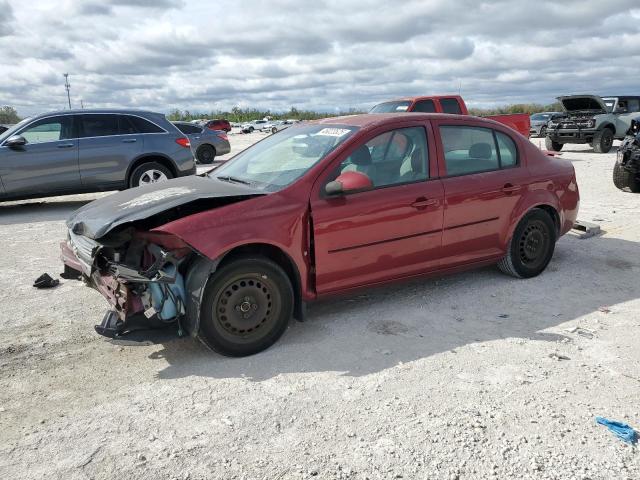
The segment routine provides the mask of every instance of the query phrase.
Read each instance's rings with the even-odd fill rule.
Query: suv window
[[[446,98],[444,99],[440,99],[440,103],[444,113],[457,114],[461,114],[461,110],[457,99],[453,98]]]
[[[627,110],[629,113],[634,112],[640,112],[640,99],[628,99],[628,103]]]
[[[412,110],[414,112],[435,113],[436,111],[435,105],[433,101],[434,100],[424,100],[417,102],[414,106]]]
[[[386,132],[370,140],[358,148],[342,162],[333,180],[341,173],[348,171],[357,171],[366,174],[372,181],[374,187],[380,187],[424,180],[428,178],[428,153],[426,135],[423,127],[410,127]]]
[[[79,116],[80,118],[80,137],[98,137],[119,135],[118,115],[108,114],[84,114]]]
[[[507,135],[488,128],[459,126],[441,126],[440,131],[444,152],[447,175],[452,176],[462,175],[496,170],[516,166],[518,161],[517,149],[514,141]]]
[[[163,129],[151,122],[140,117],[132,115],[124,115],[129,121],[134,126],[138,133],[144,134],[149,133],[166,133]]]
[[[72,117],[68,116],[57,116],[59,117],[46,118],[35,122],[20,132],[19,135],[23,136],[29,144],[33,144],[58,141],[73,138],[73,126]]]
[[[186,124],[182,124],[179,123],[174,125],[183,133],[186,134],[197,134],[202,132],[201,128],[195,125]]]

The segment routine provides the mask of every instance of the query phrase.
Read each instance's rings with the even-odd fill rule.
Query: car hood
[[[183,208],[187,215],[265,194],[265,192],[240,184],[230,183],[207,177],[189,176],[165,182],[143,186],[116,193],[94,201],[75,211],[67,221],[67,227],[76,234],[93,239],[99,239],[117,227],[129,223],[146,219],[182,207],[190,206],[192,208]],[[212,201],[218,198],[222,201]]]
[[[601,97],[593,95],[575,95],[571,96],[565,96],[557,98],[567,112],[576,111],[583,111],[587,110],[592,111],[601,111],[602,113],[606,113],[606,106]]]

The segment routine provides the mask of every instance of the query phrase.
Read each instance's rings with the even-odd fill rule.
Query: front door
[[[436,170],[435,151],[427,140],[426,125],[422,124],[371,135],[346,153],[346,158],[340,159],[330,173],[322,179],[314,191],[311,203],[315,247],[316,288],[319,294],[371,284],[427,271],[438,267],[441,244],[443,213],[443,188],[440,180],[430,178]],[[323,194],[325,185],[342,173],[351,170],[359,171],[370,178],[374,186],[372,190],[332,197]]]
[[[9,147],[5,145],[0,146],[0,175],[7,196],[36,195],[48,195],[60,193],[81,187],[78,164],[78,141],[75,137],[72,117],[68,115],[61,115],[42,119],[28,125],[22,130],[15,133],[24,137],[27,142],[24,146]]]

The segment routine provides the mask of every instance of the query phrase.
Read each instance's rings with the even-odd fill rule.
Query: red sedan
[[[216,351],[231,356],[251,355],[270,346],[283,334],[291,317],[303,318],[305,302],[351,290],[427,274],[441,274],[492,264],[514,277],[527,278],[541,274],[551,259],[557,239],[572,228],[578,211],[579,193],[572,164],[544,154],[524,137],[498,122],[467,116],[435,114],[374,114],[327,119],[291,127],[261,141],[205,177],[187,177],[117,193],[84,206],[68,220],[69,239],[61,245],[67,274],[78,274],[106,297],[112,307],[95,330],[111,337],[126,333],[137,322],[174,323]]]

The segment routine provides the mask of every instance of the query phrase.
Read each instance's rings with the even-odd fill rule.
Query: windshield
[[[239,183],[246,183],[257,189],[271,192],[279,190],[291,184],[303,175],[355,132],[357,128],[352,126],[316,124],[290,127],[259,142],[236,156],[231,160],[209,174],[209,176],[220,180]]]
[[[13,135],[16,131],[26,124],[32,120],[32,118],[25,118],[25,119],[16,124],[0,135],[0,142],[2,142],[6,139]]]
[[[384,113],[405,112],[407,111],[411,103],[410,101],[393,101],[379,104],[375,106],[371,109],[369,113]]]
[[[606,107],[607,112],[612,112],[616,101],[616,98],[603,98],[603,101]]]
[[[549,113],[539,113],[531,116],[531,120],[535,121],[542,120],[549,120],[551,116],[551,114]]]

